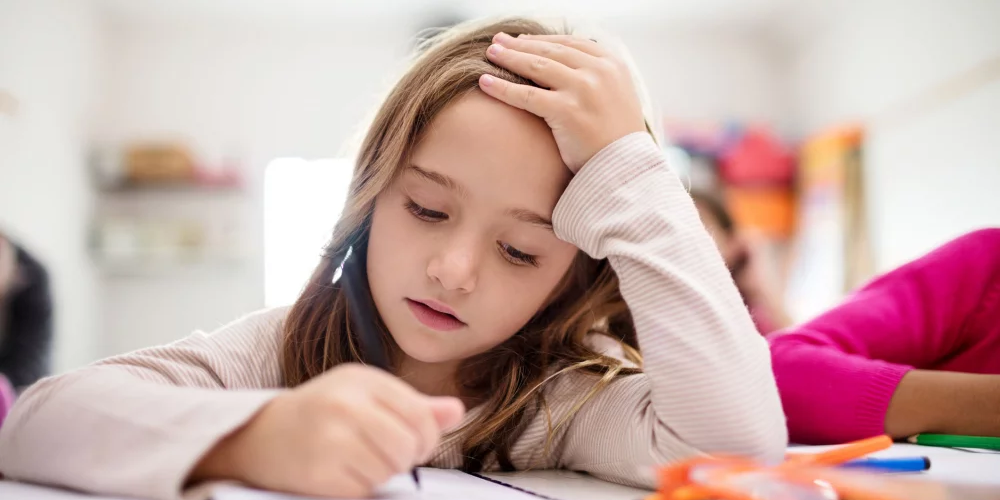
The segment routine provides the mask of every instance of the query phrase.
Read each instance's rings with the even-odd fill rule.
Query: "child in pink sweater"
[[[769,337],[774,370],[793,442],[815,444],[842,442],[884,433],[899,438],[923,432],[1000,436],[1000,228],[980,230],[956,239],[922,257],[873,280],[830,311],[802,325],[783,330]]]

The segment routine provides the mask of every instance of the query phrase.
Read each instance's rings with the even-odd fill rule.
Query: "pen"
[[[931,466],[930,458],[924,456],[917,456],[913,457],[876,457],[853,460],[840,465],[845,468],[862,469],[880,472],[917,472],[929,470]]]
[[[341,266],[340,281],[347,298],[349,318],[357,331],[357,336],[368,362],[375,366],[389,372],[389,364],[380,338],[380,334],[373,320],[375,312],[371,299],[371,295],[366,276],[361,270],[360,258],[356,257],[352,258],[357,252],[351,246]],[[418,489],[420,485],[417,470],[414,466],[411,470],[411,475]]]
[[[965,436],[961,435],[934,434],[919,434],[906,439],[910,443],[927,446],[958,448],[973,448],[993,450],[1000,450],[1000,438],[996,437]]]

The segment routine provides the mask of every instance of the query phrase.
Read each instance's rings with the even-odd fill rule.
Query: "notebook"
[[[395,476],[372,498],[376,500],[421,500],[425,499],[444,500],[539,500],[537,496],[456,470],[421,468],[419,472],[421,484],[419,491],[408,474]],[[212,496],[213,500],[319,500],[315,497],[309,497],[264,491],[233,485],[224,485],[215,489]]]

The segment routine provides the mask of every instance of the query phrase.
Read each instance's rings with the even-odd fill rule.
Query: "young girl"
[[[293,307],[255,313],[208,335],[198,333],[172,344],[131,353],[38,384],[25,394],[0,434],[0,471],[13,478],[57,484],[90,491],[154,498],[177,498],[187,488],[207,480],[234,479],[260,487],[318,496],[366,496],[392,476],[417,465],[482,470],[563,467],[623,483],[652,486],[647,467],[700,453],[732,453],[773,461],[783,457],[786,430],[767,351],[689,197],[648,133],[628,68],[595,41],[555,32],[526,19],[453,29],[426,48],[383,103],[362,144],[348,203],[318,268]],[[393,373],[365,366],[335,273],[348,250],[366,247],[362,255]],[[636,355],[641,346],[641,370],[613,353]]]
[[[769,336],[773,365],[787,417],[792,441],[821,444],[842,442],[885,433],[897,438],[928,432],[973,435],[1000,436],[1000,229],[986,229],[967,234],[918,259],[873,280],[835,308],[809,322]]]

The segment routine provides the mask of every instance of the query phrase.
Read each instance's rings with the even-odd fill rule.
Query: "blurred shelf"
[[[200,275],[217,275],[223,273],[231,273],[239,271],[245,267],[245,259],[238,257],[225,257],[180,258],[175,259],[163,258],[107,259],[99,257],[94,258],[101,273],[104,277],[129,279],[136,278],[151,278]]]
[[[115,195],[171,194],[216,195],[245,195],[247,191],[244,185],[220,185],[185,183],[129,183],[98,187],[98,194]]]

